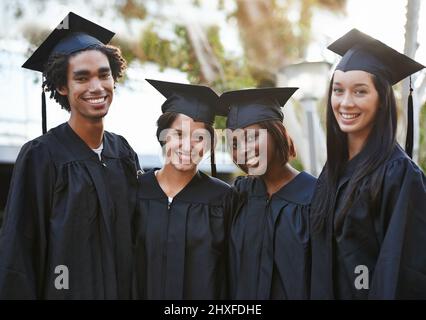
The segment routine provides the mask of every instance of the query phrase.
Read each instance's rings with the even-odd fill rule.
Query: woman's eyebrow
[[[352,86],[355,87],[360,86],[364,86],[368,87],[369,85],[366,83],[356,83]],[[333,85],[341,85],[341,83],[339,82],[333,82]]]

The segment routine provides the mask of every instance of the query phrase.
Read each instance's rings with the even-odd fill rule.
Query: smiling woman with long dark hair
[[[380,42],[354,29],[331,45],[330,49],[343,56],[335,71],[330,84],[327,108],[327,162],[319,178],[312,205],[311,217],[312,227],[312,258],[311,299],[370,299],[426,298],[426,253],[418,245],[426,242],[426,180],[423,172],[407,155],[396,141],[397,111],[392,85],[424,67]]]

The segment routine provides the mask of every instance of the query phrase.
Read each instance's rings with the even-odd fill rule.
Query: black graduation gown
[[[185,187],[174,197],[170,207],[168,203],[168,198],[161,188],[154,174],[156,168],[139,177],[140,184],[137,221],[135,225],[137,229],[136,245],[136,260],[137,296],[141,299],[153,299],[157,300],[168,299],[176,300],[185,299],[220,299],[227,298],[226,276],[227,258],[227,234],[228,222],[232,211],[229,199],[233,197],[234,191],[229,185],[215,178],[210,177],[199,171]]]
[[[312,279],[311,298],[316,299],[395,299],[426,298],[426,251],[423,247],[426,242],[426,179],[424,174],[408,157],[400,146],[396,146],[391,157],[378,168],[382,182],[382,187],[379,197],[379,201],[375,208],[371,205],[370,196],[365,190],[365,184],[372,176],[365,177],[356,191],[355,203],[350,209],[340,227],[334,222],[342,210],[348,190],[348,182],[361,160],[368,156],[362,152],[349,161],[338,184],[333,217],[321,233],[312,235]],[[356,266],[364,266],[368,268],[368,282],[365,281],[366,269],[355,271]],[[326,173],[324,169],[319,179],[318,188],[322,187],[322,180]],[[360,289],[360,284],[369,286]],[[311,206],[315,207],[315,199]],[[358,290],[355,284],[357,279]]]
[[[237,190],[245,200],[238,210],[233,219],[231,230],[230,255],[230,282],[232,299],[307,299],[309,290],[309,232],[308,228],[309,206],[317,179],[305,172],[301,172],[291,181],[277,192],[268,200],[267,189],[262,179],[258,177],[238,177],[235,184]]]
[[[0,235],[0,299],[107,299],[130,298],[132,279],[132,254],[131,221],[136,205],[137,177],[138,160],[136,155],[124,138],[108,132],[104,132],[102,158],[102,163],[97,156],[71,128],[65,123],[51,130],[46,134],[25,144],[22,148],[16,162],[5,212],[5,218]],[[69,274],[69,289],[58,290],[55,286],[55,279],[64,272],[55,273],[55,268],[60,265],[67,266]]]

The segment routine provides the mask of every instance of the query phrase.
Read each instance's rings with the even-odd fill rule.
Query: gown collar
[[[347,181],[349,181],[352,176],[362,162],[369,157],[369,155],[365,148],[360,152],[356,156],[346,163],[346,165],[340,178],[338,184],[338,189],[342,187]],[[396,143],[390,156],[388,162],[399,158],[408,157],[405,152],[398,143]]]
[[[163,190],[160,185],[155,175],[155,171],[160,170],[160,168],[155,168],[150,170],[144,174],[151,188],[145,188],[141,194],[142,198],[153,199],[168,199],[168,197]],[[202,180],[202,175],[200,171],[197,171],[196,173],[184,188],[177,194],[173,197],[174,201],[176,199],[193,202],[194,200],[194,196],[193,191],[196,187]]]
[[[313,193],[315,185],[315,178],[306,172],[302,171],[288,183],[285,185],[275,193],[273,194],[272,198],[277,197],[284,200],[295,203],[304,205],[310,203],[311,197]],[[259,177],[255,177],[254,195],[263,197],[267,197],[267,189],[265,184],[263,180]]]
[[[67,121],[65,123],[59,126],[52,130],[52,132],[61,143],[61,144],[65,145],[72,155],[74,160],[86,160],[90,159],[99,160],[98,156],[75,132],[70,126]],[[102,155],[111,158],[116,158],[117,156],[112,149],[112,145],[111,137],[105,133],[103,137],[103,146]]]

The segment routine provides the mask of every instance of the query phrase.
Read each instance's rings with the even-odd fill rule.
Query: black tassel
[[[42,102],[42,111],[41,109],[42,115],[42,134],[44,134],[47,132],[46,113],[46,103],[45,88],[45,84],[44,77],[42,74],[42,94],[41,98]]]
[[[215,151],[214,138],[215,140],[214,133],[211,140],[211,160],[210,158],[211,164],[211,174],[213,177],[217,177],[217,174],[215,160]]]
[[[410,90],[408,98],[407,113],[407,130],[406,141],[405,150],[407,154],[410,158],[412,158],[413,148],[413,103],[412,92],[413,90],[411,86],[411,76],[410,78]]]
[[[42,132],[44,135],[47,131],[46,116],[46,98],[44,90],[44,87],[42,90]]]

